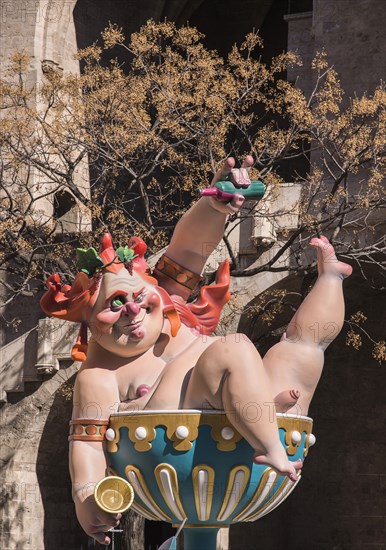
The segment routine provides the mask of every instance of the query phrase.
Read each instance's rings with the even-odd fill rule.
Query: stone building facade
[[[266,55],[270,56],[286,48],[298,50],[305,61],[310,60],[317,49],[325,48],[349,96],[371,91],[385,75],[385,12],[382,0],[226,0],[55,0],[0,0],[0,70],[4,67],[8,54],[16,49],[25,49],[32,57],[29,79],[38,84],[48,68],[75,72],[80,69],[73,59],[73,51],[94,41],[109,20],[123,26],[127,35],[151,17],[159,21],[166,17],[180,24],[188,21],[206,34],[207,45],[223,53],[253,27],[260,28],[266,42]],[[325,372],[310,412],[315,418],[315,431],[318,441],[308,460],[300,487],[283,505],[259,522],[236,526],[230,530],[229,547],[235,550],[251,550],[255,548],[299,550],[371,550],[384,548],[384,511],[381,504],[385,488],[384,453],[385,449],[384,414],[385,375],[370,353],[349,351],[339,339],[327,354]],[[5,550],[79,550],[91,547],[78,525],[73,510],[67,466],[67,430],[72,404],[67,398],[67,384],[73,380],[79,365],[72,363],[69,352],[74,335],[68,327],[44,319],[37,307],[29,303],[18,333],[3,330],[0,353],[1,478],[2,484],[0,547]],[[381,327],[385,325],[384,295],[363,285],[357,273],[347,283],[347,314],[366,308],[373,312],[368,330],[382,339]],[[234,289],[244,288],[244,303],[250,303],[259,292],[273,285],[298,289],[301,282],[285,273],[259,276],[249,282],[234,280]],[[312,87],[310,72],[305,68],[300,74],[299,84],[307,91]],[[290,185],[283,189],[283,197],[294,199],[299,189]],[[250,332],[249,320],[241,318],[239,329]],[[263,231],[256,228],[244,228],[249,243],[250,231]],[[289,220],[287,230],[296,227],[296,220]],[[84,177],[80,183],[88,192]],[[48,214],[52,205],[46,204]]]

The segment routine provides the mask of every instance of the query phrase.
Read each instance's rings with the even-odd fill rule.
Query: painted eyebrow
[[[133,299],[137,298],[140,294],[142,294],[145,289],[145,287],[142,288],[142,289],[137,292],[134,292],[133,295]]]

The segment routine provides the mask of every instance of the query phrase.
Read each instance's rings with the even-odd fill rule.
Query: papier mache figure
[[[103,236],[100,254],[93,249],[79,252],[81,269],[71,287],[62,285],[57,274],[47,280],[48,289],[41,301],[42,309],[52,316],[81,323],[80,335],[73,351],[74,359],[82,361],[75,385],[70,437],[70,466],[77,517],[85,532],[104,545],[111,541],[105,532],[119,524],[120,514],[111,515],[98,508],[93,497],[94,486],[105,474],[104,435],[110,414],[123,410],[208,408],[225,410],[230,421],[255,450],[254,459],[256,463],[266,464],[295,480],[303,462],[290,462],[280,441],[276,423],[272,421],[272,408],[263,405],[274,403],[278,412],[294,410],[306,415],[323,368],[324,350],[341,329],[344,317],[342,280],[351,273],[351,267],[338,261],[333,248],[325,237],[313,238],[310,243],[317,251],[319,277],[316,283],[295,314],[283,338],[262,358],[245,335],[231,334],[226,337],[211,336],[217,325],[222,308],[229,298],[229,266],[226,261],[219,266],[214,284],[202,288],[196,303],[185,303],[197,285],[207,259],[222,238],[227,215],[238,211],[245,199],[237,193],[229,203],[223,203],[212,197],[201,197],[180,220],[166,251],[151,274],[144,256],[147,247],[140,238],[131,238],[128,246],[114,251],[110,234]],[[248,155],[239,170],[234,168],[235,160],[229,157],[211,183],[228,178],[239,188],[250,185],[248,172],[254,160]],[[238,412],[251,403],[255,403],[261,413],[257,423]],[[320,329],[315,339],[315,322]],[[87,329],[92,334],[87,345]]]

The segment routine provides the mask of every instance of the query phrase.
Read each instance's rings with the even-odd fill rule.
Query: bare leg
[[[343,279],[351,274],[352,267],[337,260],[333,247],[325,237],[311,239],[310,245],[316,248],[318,261],[318,278],[313,288],[300,306],[290,323],[285,337],[268,351],[263,360],[265,366],[272,385],[273,394],[282,392],[284,388],[295,387],[300,389],[299,405],[303,414],[307,413],[309,404],[322,371],[324,360],[324,351],[340,332],[344,321],[344,302],[342,286]]]
[[[296,470],[302,467],[302,462],[290,462],[280,441],[276,422],[272,422],[271,411],[273,400],[269,382],[260,356],[252,343],[243,339],[239,340],[235,339],[235,335],[229,335],[225,341],[218,340],[204,351],[191,373],[183,403],[183,408],[202,407],[204,400],[214,408],[224,409],[230,421],[255,450],[255,461],[269,465],[281,473],[287,475],[293,480],[297,479]]]
[[[325,350],[340,332],[343,324],[345,311],[342,284],[343,279],[351,274],[352,270],[351,266],[337,260],[334,249],[326,237],[312,239],[309,244],[317,249],[318,265],[318,278],[314,286],[295,314],[288,327],[286,337],[291,340],[299,338],[303,341],[319,345]]]

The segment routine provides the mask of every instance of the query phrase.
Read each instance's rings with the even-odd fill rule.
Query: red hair
[[[229,291],[230,279],[230,274],[229,261],[227,260],[220,264],[216,274],[216,282],[212,285],[202,287],[198,298],[195,302],[187,304],[183,301],[172,296],[173,303],[183,324],[191,328],[194,328],[202,334],[210,335],[217,327],[223,306],[228,302],[231,296]]]
[[[58,274],[54,274],[47,279],[46,284],[48,290],[41,299],[40,304],[42,308],[47,314],[66,320],[77,322],[86,321],[96,300],[98,294],[100,278],[97,274],[90,278],[84,272],[79,272],[76,276],[73,285],[62,285]],[[138,255],[132,262],[133,269],[143,277],[149,284],[157,285],[157,281],[149,275],[150,269],[144,257],[147,247],[143,240],[134,236],[129,242],[129,246],[133,247],[134,253]],[[116,261],[117,256],[112,243],[111,234],[107,233],[103,237],[101,243],[101,248],[99,255],[106,267],[102,270],[118,273],[124,266],[121,261]]]
[[[230,298],[229,287],[230,280],[229,265],[228,261],[221,263],[217,272],[215,284],[202,287],[197,302],[186,304],[178,296],[170,296],[163,288],[158,286],[158,281],[150,275],[150,269],[144,257],[147,247],[143,240],[137,237],[132,237],[128,243],[137,256],[132,262],[133,269],[146,281],[155,286],[161,295],[164,305],[164,313],[171,325],[172,336],[176,335],[182,322],[187,326],[195,329],[202,334],[211,334],[217,326],[222,308]],[[86,324],[98,295],[100,278],[98,274],[91,278],[82,272],[78,272],[72,285],[62,285],[58,274],[51,275],[46,282],[48,289],[39,301],[44,312],[57,318],[82,323],[78,339],[73,349],[73,359],[80,361],[84,361],[86,357],[87,343],[87,335]],[[102,269],[115,273],[122,269],[123,264],[116,260],[116,253],[113,247],[110,233],[106,233],[102,239],[100,256],[106,266]]]

